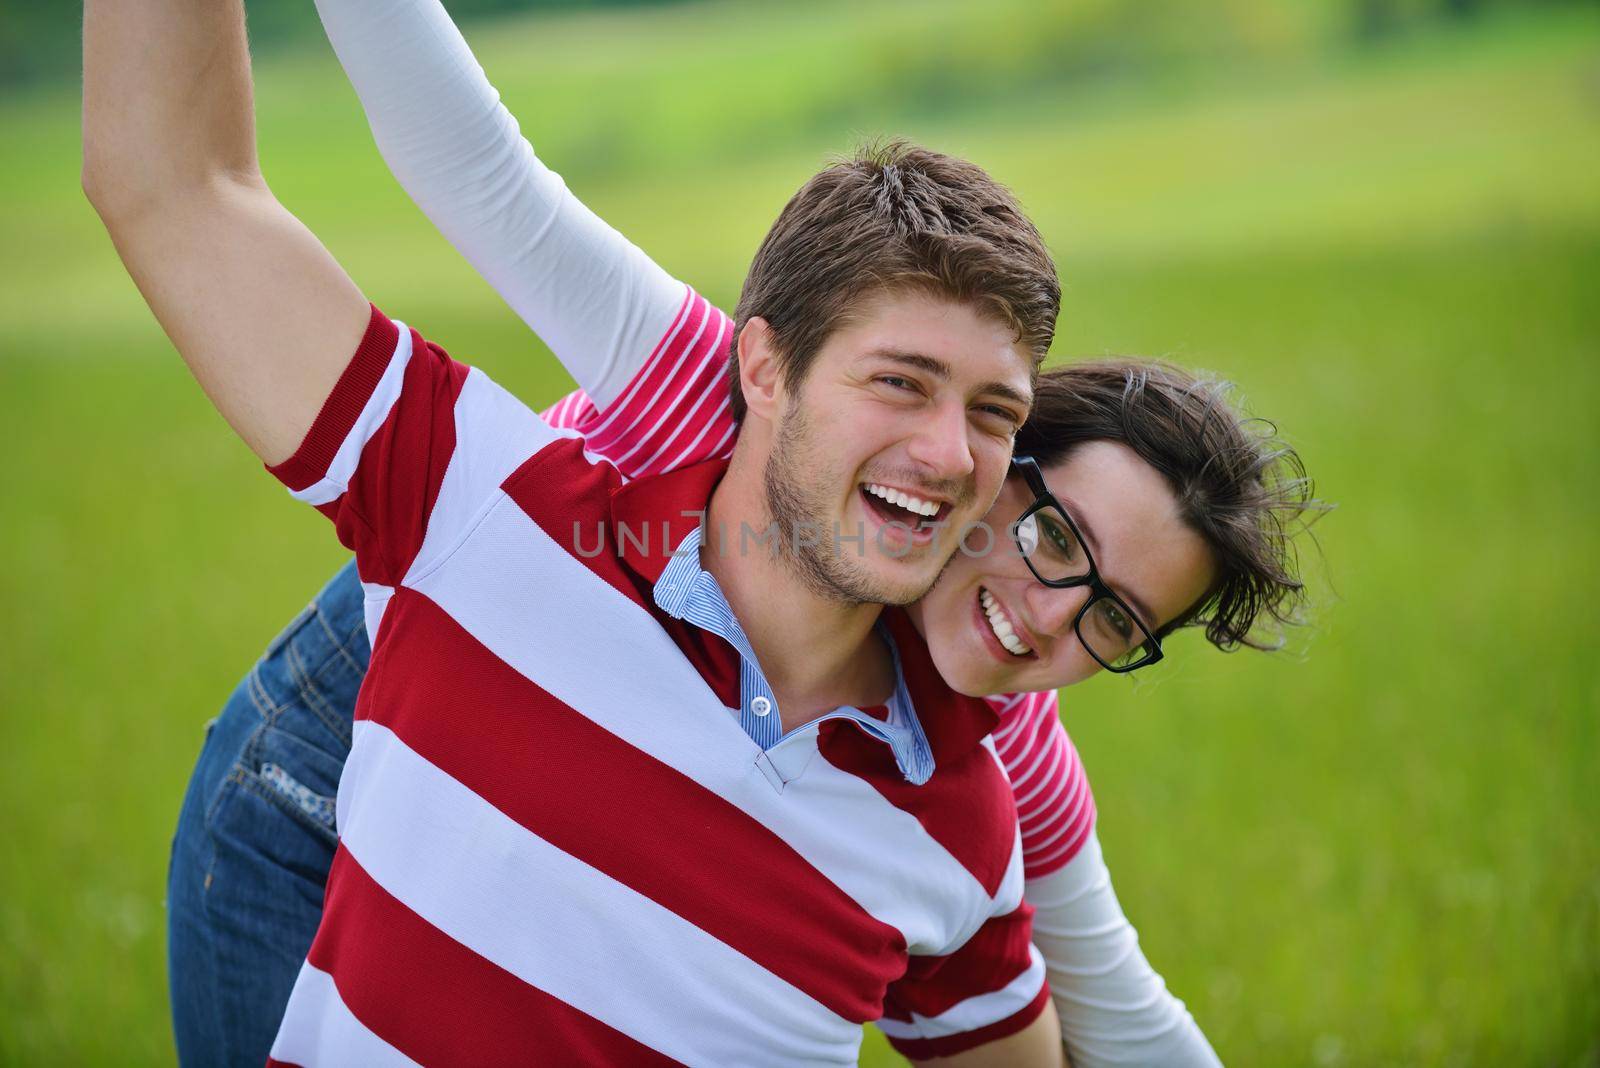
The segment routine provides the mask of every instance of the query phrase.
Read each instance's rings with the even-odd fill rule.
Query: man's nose
[[[928,468],[932,477],[939,479],[963,479],[971,475],[975,467],[969,436],[968,422],[964,404],[943,404],[926,411],[921,425],[909,443],[908,454],[916,462]]]

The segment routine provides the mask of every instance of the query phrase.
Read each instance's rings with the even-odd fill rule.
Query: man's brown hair
[[[1164,634],[1188,625],[1203,626],[1208,640],[1225,652],[1241,646],[1264,649],[1280,646],[1284,626],[1298,622],[1305,591],[1293,538],[1310,520],[1329,506],[1315,499],[1300,456],[1280,439],[1272,422],[1246,416],[1233,401],[1231,384],[1158,361],[1126,358],[1079,362],[1047,370],[1037,377],[1033,412],[1016,437],[1015,456],[1031,456],[1046,468],[1067,459],[1077,447],[1091,441],[1111,441],[1127,446],[1164,477],[1174,493],[1184,522],[1204,539],[1215,559],[1218,576],[1205,596],[1160,631]]]
[[[1009,191],[974,164],[901,141],[863,147],[853,158],[833,163],[805,183],[783,209],[755,255],[737,306],[729,373],[733,416],[742,420],[746,409],[740,385],[737,351],[738,334],[752,317],[763,317],[771,328],[785,382],[792,387],[801,382],[826,338],[841,326],[864,298],[896,290],[918,291],[967,303],[1011,326],[1039,364],[1051,344],[1060,302],[1060,284],[1043,240]]]

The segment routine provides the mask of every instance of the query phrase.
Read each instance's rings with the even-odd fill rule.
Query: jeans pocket
[[[318,792],[305,784],[282,765],[268,761],[263,763],[253,772],[243,765],[235,768],[232,777],[240,786],[264,800],[330,847],[337,844],[335,797]],[[277,832],[263,822],[252,830],[264,840],[276,840]],[[273,855],[273,847],[267,844],[263,851],[269,856]]]
[[[315,792],[299,782],[286,770],[277,764],[269,762],[262,765],[259,772],[261,780],[291,802],[301,812],[321,828],[336,832],[336,808],[335,799]]]

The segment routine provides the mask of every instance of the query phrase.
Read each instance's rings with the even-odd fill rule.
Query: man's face
[[[782,532],[784,550],[804,581],[817,593],[852,603],[907,604],[926,593],[956,548],[963,527],[983,517],[1005,481],[1015,431],[1025,418],[1031,399],[1031,356],[1010,327],[963,304],[917,293],[893,293],[868,300],[827,340],[798,385],[780,387],[779,415],[764,475],[768,509]]]

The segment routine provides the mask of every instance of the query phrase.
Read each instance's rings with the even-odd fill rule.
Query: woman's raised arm
[[[618,397],[669,330],[685,302],[686,288],[571,195],[560,176],[539,160],[439,0],[315,0],[329,40],[359,96],[381,154],[401,185],[442,233],[549,347],[602,411]]]

